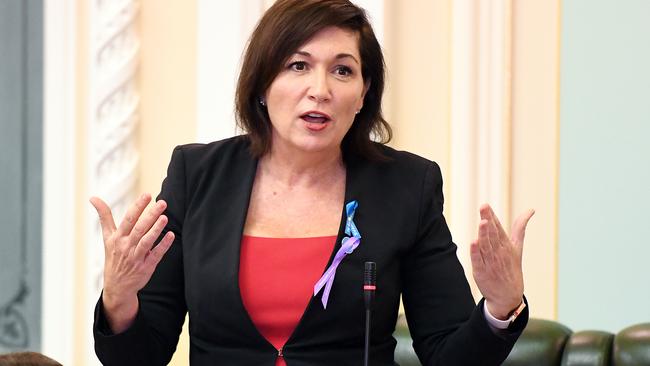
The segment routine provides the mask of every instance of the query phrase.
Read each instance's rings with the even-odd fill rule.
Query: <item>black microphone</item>
[[[375,296],[376,284],[376,262],[365,262],[364,275],[364,288],[363,286],[364,294],[364,298],[365,306],[366,310],[372,310],[373,301]]]
[[[365,262],[364,269],[364,283],[363,287],[364,295],[364,299],[366,314],[364,354],[364,366],[368,366],[369,358],[370,333],[371,317],[371,313],[375,296],[376,286],[376,262]]]

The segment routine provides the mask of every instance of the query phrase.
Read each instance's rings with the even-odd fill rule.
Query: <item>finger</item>
[[[487,220],[482,220],[479,224],[478,246],[479,250],[484,262],[490,262],[492,258],[493,254],[493,249],[489,237],[489,233],[488,228],[489,224]]]
[[[114,221],[110,207],[101,199],[97,197],[91,197],[89,200],[99,215],[99,219],[103,237],[104,241],[116,230],[115,222]]]
[[[480,251],[478,240],[474,240],[470,245],[470,256],[472,263],[473,271],[475,272],[479,272],[483,270],[485,266],[485,263]]]
[[[512,241],[518,246],[523,246],[525,235],[525,231],[528,223],[530,219],[531,219],[535,212],[532,208],[518,217],[513,224],[512,233]]]
[[[131,207],[127,211],[123,219],[118,228],[118,232],[123,236],[128,236],[144,210],[150,201],[152,197],[147,193],[141,195]]]
[[[490,204],[483,204],[480,208],[480,215],[482,220],[486,220],[488,223],[488,229],[489,238],[492,242],[491,245],[499,246],[500,233],[498,227],[499,223],[492,211]]]
[[[149,231],[144,235],[137,245],[135,249],[135,254],[137,258],[144,258],[147,254],[152,248],[157,238],[158,238],[165,227],[167,225],[168,219],[165,215],[160,215],[156,221]]]
[[[488,234],[488,238],[491,248],[496,251],[502,248],[506,243],[506,241],[510,240],[506,237],[504,241],[500,231],[498,227],[498,223],[493,220],[493,216],[489,213],[488,214],[489,219],[485,221],[487,222],[486,226]]]
[[[493,213],[489,204],[483,204],[480,208],[480,214],[482,221],[486,221],[488,243],[493,250],[499,249],[503,244],[501,235],[497,226],[498,224],[498,219],[495,223],[495,217]]]
[[[487,205],[487,215],[489,219],[494,226],[501,242],[502,244],[506,243],[509,239],[509,238],[506,232],[497,216],[494,212],[491,206]]]
[[[157,266],[160,261],[169,249],[173,243],[175,236],[174,232],[168,231],[164,236],[162,240],[150,251],[148,253],[145,259],[146,264],[153,267]]]
[[[131,232],[130,237],[132,244],[137,245],[141,240],[145,234],[147,234],[163,213],[167,206],[166,202],[163,200],[159,200],[142,215],[140,216]],[[147,251],[150,249],[148,247]]]
[[[483,220],[488,220],[489,216],[489,204],[485,203],[481,205],[479,209],[480,214],[480,218]]]

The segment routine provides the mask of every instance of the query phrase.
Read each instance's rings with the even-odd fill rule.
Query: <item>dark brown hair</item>
[[[39,353],[33,352],[19,352],[2,355],[0,355],[0,366],[62,366],[60,363],[54,360]]]
[[[264,14],[251,36],[245,53],[236,91],[236,114],[239,127],[249,134],[252,152],[257,158],[268,152],[271,146],[271,125],[267,110],[259,101],[281,70],[287,59],[302,45],[324,28],[333,26],[356,32],[359,37],[359,51],[361,59],[363,81],[370,86],[364,98],[363,107],[342,142],[343,155],[357,154],[373,160],[385,160],[374,140],[386,144],[392,137],[392,130],[382,115],[381,104],[384,86],[384,72],[385,66],[381,48],[368,21],[365,11],[346,0],[278,0]]]

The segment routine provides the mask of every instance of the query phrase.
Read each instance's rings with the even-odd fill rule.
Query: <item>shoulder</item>
[[[364,197],[366,201],[377,202],[383,202],[384,207],[377,207],[376,212],[389,212],[397,207],[407,207],[415,208],[426,202],[430,202],[433,196],[442,195],[442,189],[443,183],[439,165],[428,159],[406,151],[402,151],[386,146],[378,146],[387,161],[373,161],[357,157],[346,159],[348,166],[348,180],[351,189],[350,194],[356,197]]]
[[[383,176],[389,176],[394,175],[407,178],[411,181],[418,178],[423,178],[426,176],[433,177],[436,179],[441,179],[440,167],[436,162],[410,152],[396,149],[382,144],[377,143],[377,149],[387,158],[386,161],[370,161],[366,159],[352,159],[354,166],[360,167],[381,172]]]
[[[172,155],[172,160],[177,159],[182,159],[185,167],[188,168],[200,169],[206,167],[210,167],[214,168],[217,165],[244,161],[255,160],[249,151],[250,142],[247,135],[242,135],[212,142],[206,144],[196,143],[181,145],[176,146]]]
[[[195,143],[180,145],[174,148],[168,170],[168,176],[173,175],[184,176],[185,181],[191,186],[213,180],[216,176],[221,178],[229,176],[239,177],[247,175],[253,170],[257,161],[250,152],[248,135],[241,135],[209,143]]]
[[[411,165],[415,167],[425,168],[429,167],[433,165],[437,166],[437,163],[433,161],[413,153],[407,151],[401,150],[397,150],[391,147],[376,143],[384,155],[390,158],[395,161],[399,164]]]
[[[213,159],[243,158],[250,157],[249,149],[250,144],[248,136],[243,135],[233,137],[208,143],[192,143],[177,146],[174,151],[175,154],[181,154],[187,162],[198,163],[214,160]]]

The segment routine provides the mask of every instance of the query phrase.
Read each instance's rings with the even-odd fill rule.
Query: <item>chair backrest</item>
[[[639,324],[624,329],[616,334],[600,331],[585,331],[573,332],[565,326],[555,321],[531,318],[526,328],[503,365],[509,366],[627,366],[650,365],[650,323]],[[422,366],[412,348],[412,342],[404,316],[399,317],[394,336],[397,340],[397,346],[395,354],[395,361],[402,366]]]
[[[518,340],[510,354],[503,365],[508,366],[534,365],[545,366],[555,366],[560,365],[565,345],[572,335],[572,331],[568,328],[559,323],[550,320],[534,319],[529,319],[528,325]]]

